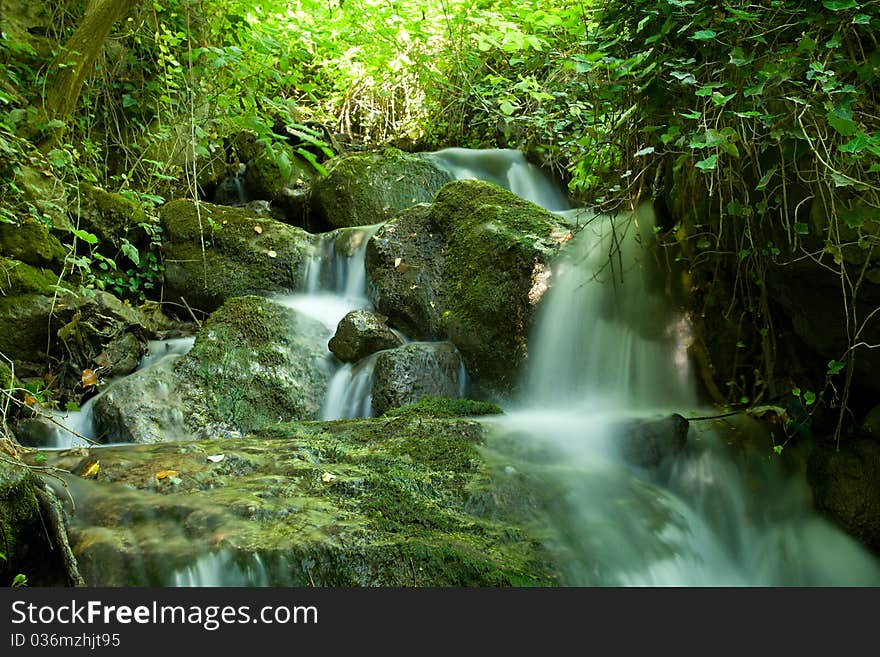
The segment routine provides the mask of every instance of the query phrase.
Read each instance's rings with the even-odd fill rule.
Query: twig
[[[186,309],[196,324],[199,328],[202,326],[202,322],[195,315],[193,311],[183,296],[180,297],[180,298],[184,305]]]

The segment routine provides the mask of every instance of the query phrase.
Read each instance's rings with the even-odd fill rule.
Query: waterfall
[[[582,209],[572,210],[548,177],[532,170],[516,152],[448,149],[432,156],[457,179],[473,177],[495,182],[557,214],[561,220],[581,229],[552,267],[551,288],[542,301],[530,345],[524,395],[498,419],[490,419],[489,453],[501,476],[522,477],[544,501],[547,541],[569,584],[618,586],[873,585],[880,583],[880,567],[872,554],[813,512],[804,475],[786,476],[768,459],[737,459],[726,444],[731,431],[760,432],[761,428],[691,424],[688,449],[654,471],[626,461],[619,443],[634,422],[671,414],[713,414],[712,409],[700,409],[688,358],[689,328],[685,315],[672,307],[657,280],[657,268],[651,256],[654,222],[650,205],[619,217],[599,216]],[[761,481],[760,494],[753,493],[754,481]]]

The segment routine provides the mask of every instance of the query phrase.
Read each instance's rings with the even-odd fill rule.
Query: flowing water
[[[686,450],[650,470],[630,463],[620,452],[621,427],[645,418],[712,413],[701,409],[687,355],[688,323],[663,292],[652,250],[653,218],[649,207],[615,219],[571,208],[559,186],[516,151],[449,149],[428,155],[456,179],[475,178],[492,181],[549,210],[580,229],[552,268],[549,291],[542,300],[523,384],[524,393],[499,419],[490,419],[487,457],[497,465],[498,477],[517,477],[544,502],[536,521],[568,584],[624,586],[879,585],[880,575],[877,559],[814,512],[802,470],[785,470],[770,452],[729,445],[745,435],[742,445],[761,444],[761,428],[744,418],[722,424],[692,421]],[[275,299],[325,324],[329,340],[342,316],[354,309],[372,308],[366,293],[364,261],[367,242],[379,226],[337,230],[319,237],[319,248],[308,263],[302,291]],[[219,552],[208,554],[170,578],[173,586],[261,586],[274,583],[259,555],[242,556]],[[333,372],[320,416],[327,419],[370,416],[374,354],[355,364],[341,364],[327,351]],[[144,368],[166,354],[185,352],[192,342],[153,344]],[[78,433],[90,435],[88,404],[61,420]],[[76,445],[74,434],[56,432],[54,446]]]

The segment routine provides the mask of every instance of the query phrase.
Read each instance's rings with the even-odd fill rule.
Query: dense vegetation
[[[181,0],[117,3],[71,0],[24,12],[25,3],[9,2],[2,24],[0,222],[16,225],[29,218],[60,229],[87,181],[135,200],[147,211],[139,221],[150,239],[138,246],[125,238],[110,248],[74,225],[66,234],[67,255],[63,278],[112,291],[135,302],[159,297],[162,265],[156,207],[175,197],[197,197],[234,162],[234,137],[246,130],[268,146],[282,172],[291,168],[289,144],[320,173],[327,158],[340,150],[391,143],[411,150],[444,146],[517,147],[559,176],[578,200],[615,211],[651,197],[665,213],[658,230],[673,257],[686,264],[697,337],[694,351],[707,388],[718,403],[753,404],[795,397],[796,407],[822,416],[841,433],[860,355],[871,350],[875,308],[862,302],[865,286],[879,277],[875,255],[880,163],[877,102],[880,55],[876,42],[880,2],[848,0],[697,3],[692,0],[560,3],[450,0],[421,2]],[[846,334],[846,345],[808,358],[790,358],[791,325],[768,291],[768,277],[781,266],[807,262],[838,277],[839,295],[832,301]]]

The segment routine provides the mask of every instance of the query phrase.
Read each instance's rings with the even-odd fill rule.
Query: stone
[[[871,439],[855,438],[841,442],[839,450],[833,442],[818,445],[811,453],[807,465],[807,478],[813,493],[815,506],[843,529],[875,552],[880,552],[880,444]]]
[[[452,343],[412,343],[378,354],[374,367],[372,390],[372,407],[375,415],[381,415],[390,409],[415,404],[425,397],[457,399],[462,397],[463,377],[461,357]]]
[[[348,313],[339,323],[335,334],[328,343],[328,348],[343,362],[354,363],[369,355],[382,350],[394,348],[403,344],[403,340],[389,328],[386,323],[387,317],[365,310],[357,310]]]
[[[313,238],[306,231],[242,209],[201,203],[197,214],[195,204],[186,200],[177,200],[164,205],[160,213],[165,239],[165,297],[170,302],[179,303],[182,297],[191,308],[207,313],[214,311],[227,299],[243,295],[290,291],[297,288],[302,280],[305,264],[313,248]]]
[[[388,324],[415,340],[448,339],[459,348],[471,380],[485,394],[510,392],[518,382],[519,372],[528,354],[528,340],[541,290],[546,284],[546,270],[568,232],[551,213],[491,183],[470,180],[447,183],[437,194],[433,204],[409,208],[378,230],[370,240],[366,254],[368,292],[376,310],[389,318]]]
[[[376,224],[388,220],[402,210],[417,204],[431,201],[442,185],[451,179],[449,174],[441,170],[423,156],[405,153],[394,148],[386,148],[380,151],[348,154],[331,160],[327,165],[327,175],[315,178],[312,184],[312,208],[317,218],[334,228]]]
[[[68,251],[56,237],[49,232],[49,228],[44,224],[35,220],[27,220],[20,224],[0,223],[0,254],[36,267],[45,267],[60,271]]]

